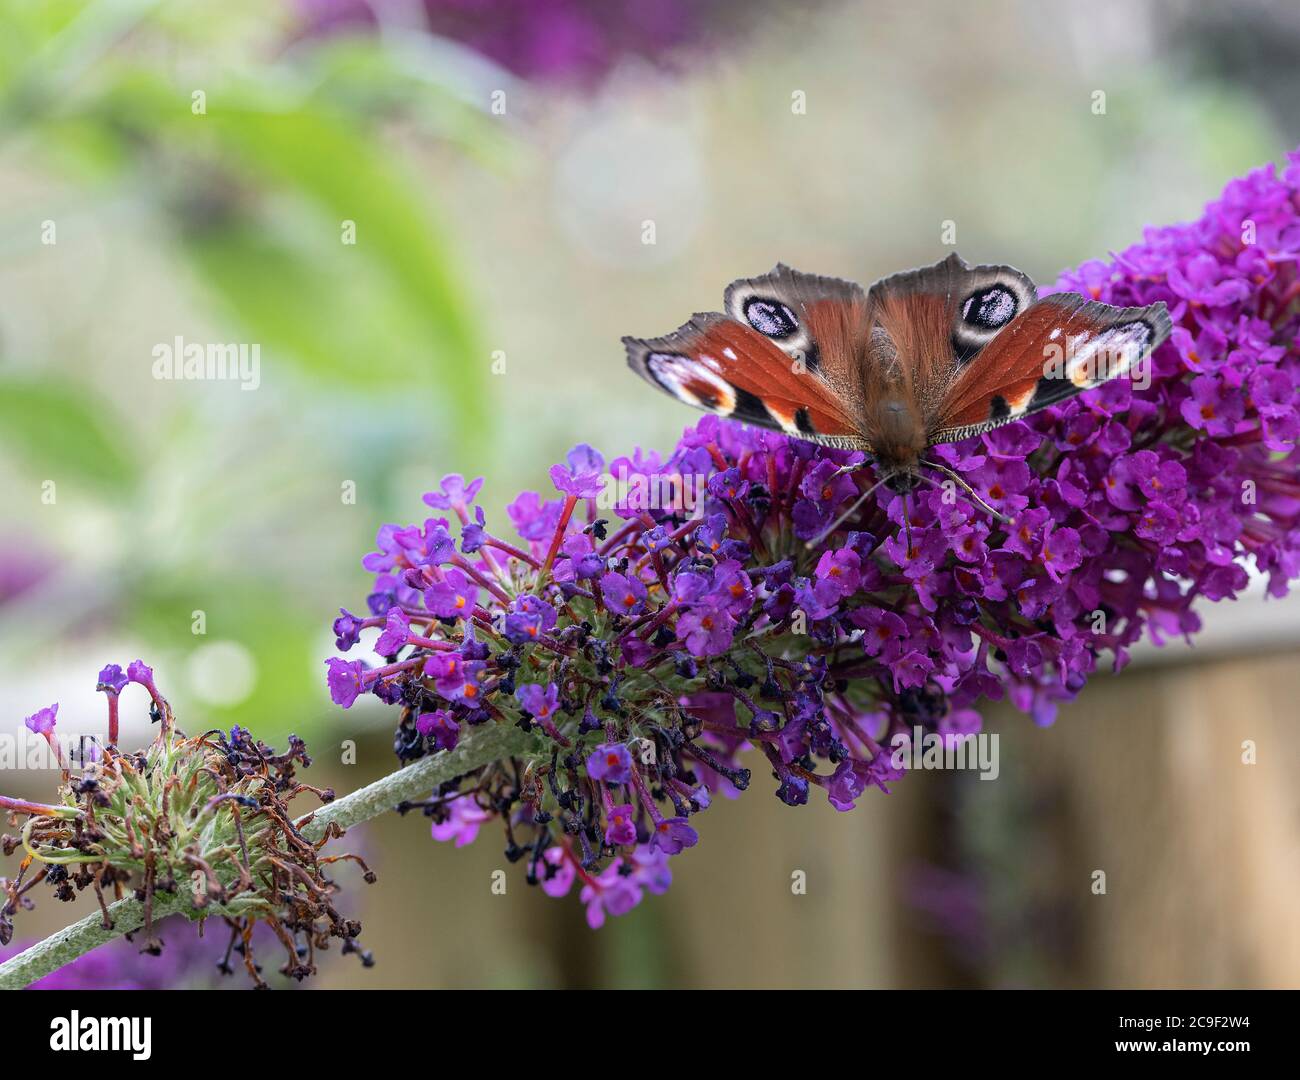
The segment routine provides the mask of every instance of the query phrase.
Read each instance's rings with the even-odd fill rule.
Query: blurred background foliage
[[[361,606],[368,583],[358,564],[380,522],[422,518],[420,496],[446,471],[488,476],[484,503],[497,521],[519,489],[546,490],[545,468],[577,440],[614,453],[669,445],[689,417],[627,376],[618,337],[667,331],[693,311],[717,308],[725,283],[782,261],[863,281],[944,255],[940,228],[953,221],[964,257],[1015,263],[1039,280],[1136,239],[1144,225],[1191,217],[1225,180],[1294,146],[1300,129],[1300,13],[1288,2],[941,3],[552,0],[526,6],[490,0],[153,1],[0,0],[0,698],[0,731],[54,697],[91,729],[100,722],[93,677],[102,663],[145,657],[190,725],[244,723],[271,741],[295,730],[320,747],[361,739],[360,779],[334,766],[344,790],[392,768],[383,710],[334,710],[322,687],[337,606]],[[709,936],[688,886],[591,939],[537,896],[513,897],[467,937],[467,949],[504,925],[528,936],[483,979],[458,975],[451,945],[416,952],[390,983],[694,982],[681,941]],[[151,349],[176,340],[259,344],[261,386],[153,379]],[[908,813],[879,800],[846,817],[818,814],[825,844],[800,858],[884,859],[874,835]],[[489,840],[475,855],[419,849],[429,863],[401,867],[414,890],[441,872],[447,910],[474,903],[449,880],[500,860]],[[874,962],[835,969],[844,983],[895,978]],[[397,930],[410,922],[395,891],[376,901]],[[421,843],[422,825],[384,823],[395,844]],[[953,892],[930,877],[926,901],[952,915]],[[959,794],[935,786],[935,822]],[[799,956],[779,911],[771,928]],[[1049,977],[1014,964],[1014,982]],[[988,839],[963,838],[965,858]]]

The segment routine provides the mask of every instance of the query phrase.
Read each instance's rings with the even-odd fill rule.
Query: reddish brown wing
[[[863,448],[861,343],[867,331],[865,295],[859,285],[838,279],[805,274],[779,264],[768,275],[732,282],[725,295],[726,314],[700,314],[671,335],[651,340],[624,338],[630,366],[655,386],[688,404],[826,445]]]
[[[889,276],[874,283],[868,294],[871,321],[886,335],[875,334],[882,346],[870,351],[875,360],[867,364],[869,385],[882,400],[907,400],[927,432],[934,426],[952,385],[966,366],[972,364],[998,333],[1037,300],[1033,281],[1013,267],[998,265],[970,266],[955,253],[933,265]],[[867,415],[875,415],[874,397],[869,393]]]
[[[788,356],[802,365],[794,370],[809,373],[827,385],[845,403],[851,415],[860,416],[862,381],[862,345],[869,330],[866,296],[858,284],[837,278],[802,273],[780,263],[770,273],[759,277],[735,281],[725,290],[724,311],[739,324],[747,325],[774,342]]]
[[[669,335],[651,340],[623,338],[630,367],[657,388],[694,407],[829,445],[858,446],[857,426],[842,400],[822,379],[800,367],[768,337],[719,313],[700,314]]]
[[[1140,308],[1117,308],[1063,292],[1039,300],[1005,326],[960,372],[948,388],[929,437],[931,444],[956,441],[1015,420],[1118,376],[1128,374],[1168,337],[1172,326],[1163,302]]]

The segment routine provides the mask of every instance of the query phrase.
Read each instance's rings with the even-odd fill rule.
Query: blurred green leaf
[[[48,471],[53,480],[68,476],[91,485],[107,486],[120,491],[131,486],[137,472],[136,464],[112,435],[103,415],[104,408],[75,384],[54,378],[28,379],[6,378],[0,381],[0,436],[19,454]]]
[[[353,115],[389,117],[456,150],[494,173],[507,171],[516,163],[519,146],[499,117],[492,117],[483,109],[491,91],[512,78],[469,49],[459,53],[450,41],[441,42],[422,34],[401,35],[344,34],[301,45],[293,53],[301,71],[313,81],[312,98]]]
[[[365,134],[352,118],[285,88],[209,92],[206,115],[192,115],[189,96],[137,72],[125,76],[96,106],[138,149],[142,179],[162,186],[160,201],[172,207],[183,248],[202,277],[268,354],[286,356],[314,373],[357,386],[402,385],[442,406],[461,434],[480,429],[488,364],[457,274],[457,261],[428,203],[405,170],[392,162],[385,145]],[[355,223],[355,244],[343,243],[344,222]]]
[[[206,111],[192,112],[191,91],[114,53],[99,63],[93,83],[64,98],[53,91],[77,65],[56,43],[77,35],[73,27],[55,38],[47,51],[64,62],[47,72],[29,71],[3,103],[5,120],[37,134],[44,149],[90,176],[118,174],[118,181],[170,213],[181,250],[218,301],[241,323],[239,334],[261,345],[266,364],[288,361],[315,375],[356,388],[406,386],[430,405],[430,423],[446,422],[458,436],[482,430],[488,358],[477,337],[454,252],[439,223],[433,201],[382,140],[369,133],[377,118],[354,115],[322,94],[320,84],[289,68],[257,79],[232,76],[206,88]],[[344,243],[345,222],[355,231],[355,243]]]
[[[336,252],[289,244],[246,223],[189,238],[185,250],[206,284],[228,304],[262,347],[268,364],[283,356],[308,368],[313,374],[359,387],[411,382],[415,392],[441,381],[437,362],[426,352],[422,357],[418,342],[429,329],[382,281],[364,273],[349,275]],[[451,396],[473,396],[470,375],[462,371],[452,376]]]
[[[425,381],[440,394],[447,393],[472,414],[477,414],[487,365],[475,339],[450,251],[426,208],[403,176],[388,163],[386,150],[354,129],[345,118],[302,110],[280,113],[247,108],[229,108],[218,100],[207,118],[223,148],[247,167],[310,198],[330,216],[329,242],[338,255],[329,261],[341,270],[329,294],[317,296],[306,317],[317,318],[333,304],[335,317],[354,322],[369,313],[354,300],[350,265],[363,258],[375,262],[387,291],[408,311],[419,338],[407,344],[429,360],[425,367],[388,372],[378,347],[364,349],[356,332],[345,337],[334,358],[333,370],[355,371],[368,380],[384,374]],[[237,290],[232,275],[212,279],[224,288],[224,295],[245,313],[263,311],[265,305],[250,301],[246,290]],[[356,247],[340,242],[344,221],[356,222]],[[397,317],[399,305],[378,302],[374,314]],[[389,327],[373,324],[358,329],[382,339]]]
[[[69,97],[72,86],[160,5],[161,0],[100,0],[90,3],[80,0],[48,0],[36,5],[19,0],[0,0],[0,20],[6,32],[0,35],[0,112],[5,126],[25,123],[49,109],[55,109]]]

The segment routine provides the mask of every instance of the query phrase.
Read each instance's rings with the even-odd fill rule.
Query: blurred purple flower
[[[461,42],[522,78],[540,82],[570,83],[589,87],[601,81],[624,59],[639,59],[667,67],[680,55],[695,54],[728,44],[753,27],[755,10],[776,5],[732,0],[458,0],[416,0],[429,33]],[[296,0],[302,21],[301,34],[310,36],[374,30],[389,14],[411,8],[394,0]]]
[[[0,605],[7,603],[40,584],[55,568],[55,561],[43,553],[40,548],[19,541],[12,537],[6,537],[0,544]]]
[[[154,932],[164,948],[158,956],[142,952],[138,941],[116,938],[83,955],[30,985],[29,990],[152,990],[215,989],[252,989],[245,980],[224,980],[220,967],[231,937],[218,919],[210,920],[201,937],[196,926],[183,916],[175,915],[155,923]],[[267,951],[279,944],[268,924],[258,922],[254,929],[254,943]],[[24,951],[25,944],[0,950],[0,961]],[[279,988],[297,987],[296,980],[278,979]],[[242,962],[236,953],[232,966]]]

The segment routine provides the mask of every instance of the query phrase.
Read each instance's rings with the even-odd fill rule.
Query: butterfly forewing
[[[1121,308],[1087,300],[1073,293],[1060,293],[1039,300],[994,337],[952,383],[930,438],[931,442],[954,441],[1026,416],[1114,378],[1132,373],[1171,332],[1170,320],[1163,302],[1140,308]]]
[[[793,359],[764,334],[717,313],[698,315],[670,335],[654,339],[624,338],[629,366],[653,385],[688,405],[828,445],[855,446],[859,443],[855,419],[849,414],[847,403],[818,376]]]
[[[860,342],[866,329],[866,299],[861,286],[841,279],[805,274],[779,263],[768,275],[732,282],[723,295],[726,314],[698,315],[674,333],[655,340],[624,339],[630,365],[652,383],[686,403],[823,444],[865,449],[861,433],[862,385]]]

